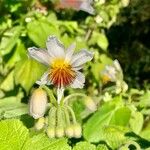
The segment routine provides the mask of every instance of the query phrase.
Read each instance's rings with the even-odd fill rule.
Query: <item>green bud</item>
[[[74,137],[76,138],[80,138],[82,134],[82,129],[80,124],[75,124],[73,125],[74,133]]]
[[[64,136],[64,128],[62,127],[56,127],[55,133],[56,131],[56,137],[58,137],[59,138]]]
[[[56,118],[57,108],[54,106],[50,108],[52,109],[49,110],[48,123],[49,128],[50,127],[54,127],[55,129],[56,123],[57,118],[56,120]]]
[[[122,5],[123,7],[127,7],[129,5],[130,1],[131,0],[121,0]]]
[[[74,130],[73,125],[70,125],[66,127],[65,132],[66,136],[70,138],[74,136]]]
[[[87,97],[84,101],[85,104],[88,109],[92,111],[96,111],[97,107],[95,103],[92,99],[93,98]]]
[[[48,117],[46,117],[45,120],[45,125],[48,125]]]
[[[45,123],[45,119],[46,118],[43,117],[39,118],[35,125],[35,129],[38,130],[40,130],[44,127]]]
[[[49,138],[54,138],[55,136],[55,128],[54,127],[52,128],[53,127],[48,127],[46,131]]]
[[[30,115],[33,116],[34,119],[37,119],[44,116],[46,110],[47,102],[47,96],[46,92],[41,88],[37,88],[39,89],[34,90],[31,97],[29,105],[30,109]]]

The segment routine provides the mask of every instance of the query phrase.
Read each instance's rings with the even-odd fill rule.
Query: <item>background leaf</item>
[[[14,76],[15,74],[15,80],[16,84],[21,84],[21,85],[26,91],[27,92],[28,92],[34,83],[39,79],[40,79],[40,78],[44,72],[46,68],[41,64],[40,64],[37,62],[31,59],[25,59],[27,60],[22,60],[16,64],[15,69]]]
[[[44,47],[43,48],[47,45],[45,43],[46,41],[48,36],[51,35],[55,35],[59,37],[59,34],[58,29],[55,23],[55,25],[54,25],[45,20],[35,20],[33,21],[29,23],[28,23],[27,27],[27,31],[30,39],[36,44],[40,47]]]

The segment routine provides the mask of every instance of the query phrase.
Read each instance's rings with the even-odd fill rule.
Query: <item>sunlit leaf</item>
[[[63,138],[55,139],[49,139],[48,136],[47,136],[44,134],[40,134],[35,136],[34,136],[27,141],[22,149],[23,150],[71,150],[71,148],[67,143],[67,139]]]
[[[101,107],[100,108],[87,122],[88,123],[85,123],[83,132],[84,134],[85,139],[86,139],[91,142],[97,142],[103,139],[103,129],[104,127],[112,124],[125,126],[127,125],[130,118],[130,110],[128,108],[120,106],[121,107],[118,107],[119,105],[117,97],[114,101],[113,99],[110,103],[107,103]],[[126,112],[128,113],[127,116],[125,116]],[[123,112],[124,110],[125,112],[125,113]],[[119,120],[116,120],[117,119]]]
[[[131,115],[131,112],[129,108],[127,107],[122,107],[118,109],[114,112],[114,113],[110,121],[110,124],[115,125],[124,126],[128,125]]]
[[[0,85],[0,89],[5,90],[3,91],[8,91],[13,90],[14,86],[14,71],[11,71]]]
[[[8,120],[4,120],[0,122],[0,149],[3,150],[18,150],[22,149],[23,146],[26,141],[29,137],[28,130],[22,123],[22,122],[16,119],[12,119]]]
[[[7,35],[3,37],[0,45],[0,51],[2,55],[5,55],[9,53],[15,45],[21,33],[22,27],[21,26],[17,26],[13,28],[5,33]]]
[[[138,112],[134,112],[133,111],[132,116],[130,120],[130,126],[132,130],[133,131],[138,134],[141,130],[143,126],[144,119],[142,113]]]
[[[55,35],[59,37],[59,33],[58,29],[56,25],[51,24],[48,22],[44,20],[35,20],[33,21],[29,23],[28,23],[27,27],[27,31],[30,39],[36,44],[40,47],[45,47],[45,43],[47,39],[48,36],[51,35]]]
[[[34,83],[41,77],[45,70],[45,67],[37,62],[31,59],[24,59],[26,60],[22,60],[17,63],[15,67],[15,73],[14,71],[15,80],[16,84],[20,84],[26,91],[27,92],[28,92]]]

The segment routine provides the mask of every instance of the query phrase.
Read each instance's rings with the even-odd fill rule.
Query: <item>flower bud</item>
[[[97,107],[94,101],[89,97],[87,97],[84,102],[87,108],[92,111],[96,111]]]
[[[37,118],[43,117],[46,110],[47,100],[47,95],[45,91],[43,89],[39,88],[35,90],[34,91],[31,97],[29,105],[30,109],[30,115],[33,116],[34,119],[39,119]]]
[[[74,130],[73,125],[70,125],[66,127],[65,132],[66,136],[70,138],[74,136]]]
[[[74,137],[76,138],[80,138],[82,134],[82,129],[80,124],[76,124],[73,126],[74,130]]]
[[[38,130],[40,130],[44,127],[45,123],[45,119],[46,118],[43,117],[39,118],[35,125],[35,129]]]
[[[62,127],[56,127],[55,133],[56,131],[56,137],[58,137],[59,138],[64,136],[64,128]]]
[[[49,138],[54,138],[55,136],[55,128],[53,127],[48,127],[46,131]]]

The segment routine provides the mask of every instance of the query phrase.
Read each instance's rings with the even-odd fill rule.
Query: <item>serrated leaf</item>
[[[8,120],[4,120],[0,122],[0,149],[3,150],[21,150],[25,142],[29,137],[28,133],[28,129],[24,126],[23,126],[22,122],[16,119],[12,119]]]
[[[132,130],[133,131],[137,134],[140,132],[143,126],[144,121],[142,113],[138,112],[134,112],[133,111],[132,116],[130,120],[130,126]]]
[[[103,140],[107,142],[106,143],[113,149],[116,149],[120,147],[123,143],[127,141],[127,139],[124,135],[124,131],[122,130],[118,128],[120,127],[112,126],[106,126],[108,127],[104,127],[103,134]]]
[[[16,84],[20,84],[26,91],[27,92],[28,92],[35,82],[41,77],[45,70],[46,69],[45,66],[42,65],[35,61],[31,59],[25,59],[27,60],[22,60],[17,63],[15,67],[15,73],[14,71],[15,79]]]
[[[40,134],[35,136],[34,136],[27,141],[22,149],[23,150],[71,150],[71,148],[67,143],[67,139],[63,138],[56,139],[52,139],[48,138],[49,137],[44,134]]]
[[[97,150],[109,150],[106,145],[102,144],[99,144],[96,149]]]
[[[87,142],[80,142],[76,144],[73,148],[73,150],[96,150],[96,146]]]
[[[57,26],[52,24],[47,21],[43,20],[35,20],[33,21],[29,23],[28,23],[27,27],[27,31],[30,39],[36,44],[41,47],[45,47],[45,43],[47,39],[48,36],[50,35],[54,35],[59,36],[59,34]]]

